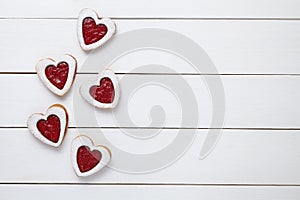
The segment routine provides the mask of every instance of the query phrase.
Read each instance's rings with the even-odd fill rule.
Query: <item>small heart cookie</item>
[[[70,88],[71,87],[75,77],[77,68],[77,62],[75,58],[70,55],[64,55],[59,58],[55,60],[50,58],[43,59],[38,62],[36,66],[36,69],[37,73],[41,80],[47,88],[55,94],[59,96],[62,96],[67,93]]]
[[[114,73],[110,70],[105,70],[101,73],[100,73],[97,79],[93,81],[87,81],[82,84],[80,88],[80,92],[82,96],[87,102],[96,107],[101,108],[114,108],[117,104],[119,100],[120,92],[118,82],[118,80]]]
[[[85,177],[93,174],[97,172],[107,165],[111,158],[111,153],[109,149],[107,147],[99,145],[100,146],[95,146],[90,138],[86,136],[82,135],[75,138],[72,143],[71,156],[73,168],[78,176]]]
[[[27,123],[28,128],[31,133],[37,138],[44,143],[51,146],[56,147],[60,146],[64,138],[65,134],[67,130],[68,120],[68,116],[67,111],[62,105],[58,104],[53,104],[55,105],[50,106],[45,114],[37,113],[31,115],[28,120]]]
[[[95,11],[91,9],[83,9],[80,13],[78,18],[77,27],[78,39],[81,46],[83,50],[88,51],[96,48],[100,46],[109,40],[114,34],[116,30],[116,28],[115,24],[112,20],[108,18],[104,18],[100,19]]]

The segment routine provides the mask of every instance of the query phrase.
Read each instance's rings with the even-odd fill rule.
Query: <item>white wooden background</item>
[[[300,199],[300,45],[300,0],[187,0],[183,1],[165,0],[142,1],[138,0],[88,0],[53,0],[48,2],[33,0],[1,0],[0,5],[0,112],[0,199],[54,199],[62,196],[75,199],[88,198],[117,199],[121,197],[127,199],[256,199]],[[127,74],[136,66],[153,62],[170,66],[183,75],[192,88],[199,103],[200,123],[197,127],[182,127],[197,129],[195,142],[182,158],[169,167],[157,172],[137,175],[118,172],[111,169],[106,169],[98,175],[87,179],[79,179],[73,172],[69,158],[70,142],[80,131],[92,136],[97,133],[97,128],[87,124],[77,127],[73,115],[73,95],[78,93],[78,87],[87,75],[83,73],[78,75],[70,94],[63,98],[56,97],[44,88],[34,71],[35,64],[40,58],[59,55],[70,52],[79,60],[79,68],[88,55],[80,49],[76,35],[76,18],[81,8],[93,8],[99,11],[101,15],[115,18],[118,29],[118,34],[141,28],[163,28],[184,34],[199,44],[207,53],[217,67],[223,81],[226,98],[226,119],[224,127],[210,127],[224,129],[222,136],[213,152],[205,160],[198,160],[199,152],[207,132],[211,116],[210,97],[204,85],[196,84],[199,77],[179,60],[151,51],[128,56],[120,60],[112,68],[121,77],[127,75],[135,79],[147,76],[158,76],[164,79],[176,76],[153,71],[148,74]],[[67,107],[70,115],[70,129],[60,150],[49,149],[33,138],[26,129],[26,119],[32,113],[42,111],[53,103],[62,103]],[[139,95],[146,97],[137,100],[130,109],[136,127],[130,127],[125,123],[116,124],[110,114],[98,112],[104,132],[113,139],[122,138],[119,146],[130,151],[133,147],[119,127],[135,129],[143,125],[143,130],[154,128],[147,126],[149,110],[143,107],[144,102],[151,104],[146,94],[154,94],[158,88],[149,88]],[[170,103],[170,94],[160,91],[159,102],[168,108],[165,134],[171,138],[178,132],[180,112],[176,107],[176,102]],[[146,152],[164,145],[169,139],[157,138],[154,146],[148,147],[144,141],[140,143],[136,142],[136,148]],[[208,71],[203,75],[213,79],[218,76]],[[126,85],[121,85],[121,91],[129,90]],[[86,71],[86,73],[95,73],[98,71]],[[115,115],[121,114],[118,110]]]

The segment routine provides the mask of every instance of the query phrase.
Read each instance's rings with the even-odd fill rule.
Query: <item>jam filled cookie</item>
[[[59,58],[55,60],[50,58],[43,59],[38,62],[36,66],[36,69],[37,73],[41,80],[47,88],[55,94],[59,96],[62,96],[68,92],[72,85],[75,77],[76,76],[77,64],[76,60],[73,56],[69,55],[64,55]]]
[[[104,18],[100,19],[95,11],[91,9],[83,9],[80,13],[78,18],[77,27],[78,38],[80,45],[83,50],[87,51],[95,49],[100,46],[106,42],[113,36],[116,31],[116,27],[114,22],[110,19],[108,18]]]
[[[82,84],[80,88],[80,92],[82,96],[87,102],[96,107],[101,108],[114,108],[117,104],[119,100],[120,92],[118,82],[118,80],[114,73],[110,70],[105,70],[101,73],[100,73],[97,79],[92,81],[86,81]]]
[[[107,147],[99,145],[100,146],[95,146],[90,138],[82,135],[75,138],[72,143],[71,156],[73,168],[78,176],[85,177],[93,174],[97,172],[107,165],[111,158],[111,153],[109,149]]]
[[[58,104],[55,104],[48,108],[48,109],[45,114],[39,113],[32,114],[29,118],[27,122],[27,125],[30,132],[37,138],[44,143],[51,146],[55,147],[59,147],[61,144],[63,140],[67,130],[68,122],[68,116],[67,111],[62,105]]]

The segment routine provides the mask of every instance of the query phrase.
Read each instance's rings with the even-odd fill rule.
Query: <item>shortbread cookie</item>
[[[91,175],[97,172],[107,165],[111,158],[111,153],[109,149],[107,147],[99,145],[100,146],[95,146],[90,138],[86,136],[82,135],[75,138],[72,143],[71,155],[72,163],[74,169],[77,175],[83,177]]]
[[[95,11],[91,9],[83,9],[80,13],[78,18],[77,27],[78,38],[80,45],[81,46],[83,50],[87,51],[95,49],[103,44],[109,40],[114,34],[116,30],[116,27],[114,22],[109,18],[104,18],[100,19]]]
[[[68,122],[68,116],[67,111],[62,105],[58,104],[53,104],[55,105],[50,106],[46,112],[45,114],[39,113],[32,114],[29,118],[27,122],[27,125],[30,132],[37,138],[44,143],[51,146],[56,147],[60,146],[63,140],[67,130]]]
[[[49,58],[43,59],[38,62],[36,66],[36,69],[37,73],[41,80],[47,88],[55,94],[59,96],[62,96],[68,92],[72,85],[75,77],[76,76],[77,64],[76,60],[73,56],[69,55],[64,55],[59,58],[54,60],[54,59]]]
[[[100,73],[97,79],[92,81],[86,81],[82,84],[80,88],[80,92],[82,96],[87,102],[96,107],[101,108],[114,108],[117,104],[119,100],[120,92],[118,82],[118,80],[114,73],[110,70],[105,70],[101,73]]]

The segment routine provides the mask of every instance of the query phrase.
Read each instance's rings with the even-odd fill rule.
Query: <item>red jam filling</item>
[[[92,97],[99,102],[104,103],[111,103],[113,102],[115,93],[114,92],[114,87],[112,82],[110,78],[106,77],[105,77],[100,80],[100,84],[99,86],[95,85],[90,88],[89,92]]]
[[[90,151],[90,148],[87,146],[80,146],[77,152],[77,163],[80,171],[82,172],[86,172],[94,168],[100,161],[102,157],[102,155],[100,151],[96,150]]]
[[[56,143],[58,142],[60,134],[60,119],[55,115],[51,115],[47,117],[47,120],[39,120],[37,124],[37,127],[40,132],[44,137],[53,142]]]
[[[48,80],[55,86],[59,89],[63,89],[64,85],[65,86],[68,76],[69,67],[67,63],[65,62],[59,62],[57,66],[51,65],[47,66],[45,70],[45,73]]]
[[[86,17],[83,21],[83,25],[82,23],[83,31],[82,29],[84,41],[86,45],[88,45],[96,42],[102,39],[106,34],[108,30],[105,24],[99,24],[97,25],[94,19],[90,17]]]

